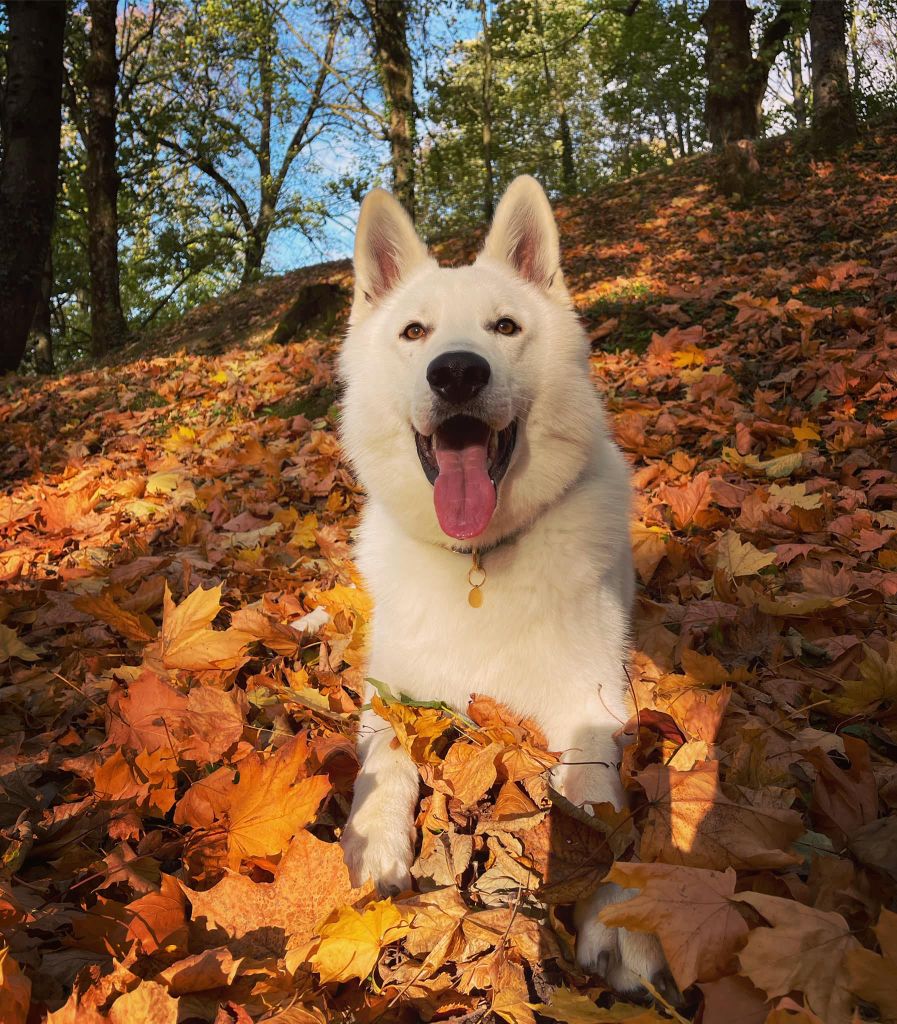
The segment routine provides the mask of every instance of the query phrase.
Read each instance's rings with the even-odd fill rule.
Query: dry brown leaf
[[[721,870],[731,867],[749,869],[785,867],[800,862],[800,857],[788,851],[805,830],[802,820],[795,811],[749,806],[732,802],[721,790],[718,762],[709,762],[684,773],[657,765],[650,766],[636,776],[650,802],[640,844],[640,860]]]
[[[465,807],[472,806],[482,799],[497,779],[496,761],[503,749],[500,744],[491,743],[484,747],[464,742],[457,742],[450,747],[443,762],[436,765],[426,765],[422,767],[422,776],[427,784],[456,799]]]
[[[769,1010],[769,1002],[764,994],[741,975],[731,975],[712,982],[703,983],[698,986],[704,996],[702,1024],[765,1024]]]
[[[187,930],[186,907],[184,895],[179,884],[172,876],[162,874],[160,891],[148,893],[129,904],[126,909],[130,916],[128,927],[128,939],[140,943],[140,948],[146,953],[152,955],[164,948],[167,953],[186,952]]]
[[[0,1019],[5,1024],[25,1024],[31,1000],[31,981],[24,975],[15,959],[11,956],[8,948],[0,948]]]
[[[116,603],[111,593],[107,590],[98,595],[82,595],[73,602],[74,607],[108,624],[128,640],[143,644],[153,641],[159,630],[148,616],[136,614],[126,610]]]
[[[550,904],[565,904],[590,895],[600,883],[613,859],[613,836],[628,837],[628,842],[632,842],[632,834],[628,829],[628,812],[622,812],[619,819],[609,804],[597,806],[594,822],[577,820],[556,810],[536,827],[521,834],[527,858],[544,882],[538,892],[540,900]]]
[[[711,479],[709,472],[705,471],[698,474],[686,485],[677,487],[665,486],[658,492],[658,499],[665,502],[670,506],[674,525],[681,530],[693,525],[701,525],[712,500]]]
[[[219,947],[206,950],[178,961],[159,973],[159,977],[168,987],[169,992],[176,996],[231,985],[238,971],[243,958],[235,959],[227,947]]]
[[[196,588],[176,607],[167,586],[164,595],[161,640],[161,657],[165,668],[191,670],[230,669],[237,668],[246,662],[245,649],[249,638],[243,632],[233,629],[218,631],[208,628],[220,610],[221,585],[206,590]]]
[[[137,988],[119,997],[113,1004],[109,1013],[109,1024],[177,1024],[179,1000],[170,996],[164,985],[149,980],[140,982]]]
[[[615,863],[606,878],[625,888],[636,888],[641,891],[633,898],[604,908],[600,915],[602,921],[611,926],[655,933],[660,941],[677,985],[683,991],[696,981],[713,981],[731,972],[734,955],[744,943],[748,927],[735,899],[736,873],[730,869],[724,872],[662,864]]]
[[[881,951],[881,956],[865,948],[853,949],[847,952],[845,988],[859,998],[877,1008],[879,1020],[887,1024],[897,1023],[897,914],[883,907],[875,931]]]
[[[297,948],[314,936],[316,927],[337,907],[357,905],[374,891],[370,884],[355,890],[351,885],[339,844],[324,842],[302,830],[293,839],[277,868],[273,882],[255,882],[245,875],[230,873],[208,891],[200,892],[182,886],[192,905],[192,922],[204,921],[210,945],[227,945],[233,955],[258,957],[283,956],[288,944]]]
[[[639,576],[643,583],[648,583],[656,571],[658,566],[666,555],[669,532],[659,527],[647,526],[640,522],[634,521],[630,525],[634,564]]]
[[[839,1024],[850,1021],[854,999],[849,992],[846,956],[861,948],[841,914],[818,911],[793,900],[747,891],[738,898],[753,906],[771,926],[751,929],[747,943],[739,955],[742,973],[771,998],[785,996],[794,991],[803,993],[810,1009],[828,1024]]]
[[[195,686],[185,695],[147,669],[125,688],[117,687],[110,693],[106,747],[127,748],[136,752],[172,748],[178,756],[201,765],[217,762],[241,737],[244,723],[242,713],[233,696],[213,687]]]
[[[818,770],[813,790],[813,807],[814,817],[824,830],[837,830],[846,838],[874,820],[878,817],[878,796],[877,783],[873,774],[868,744],[857,738],[844,734],[844,751],[851,763],[849,769],[843,770],[825,753],[819,748],[804,752],[803,756]]]

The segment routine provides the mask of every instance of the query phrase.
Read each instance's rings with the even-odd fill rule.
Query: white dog
[[[629,719],[625,668],[633,577],[629,539],[630,487],[627,466],[607,434],[602,407],[589,378],[588,342],[571,306],[560,267],[557,231],[548,199],[533,177],[515,179],[498,208],[481,256],[469,267],[442,269],[428,253],[396,199],[379,189],[363,202],[355,246],[355,295],[340,371],[346,386],[342,424],[344,448],[369,496],[356,555],[375,606],[369,674],[395,691],[465,709],[472,693],[485,694],[539,723],[552,749],[573,765],[556,769],[553,784],[577,805],[609,801],[618,809],[624,805],[614,733]],[[381,718],[363,715],[360,743],[362,763],[342,847],[356,885],[371,877],[383,893],[410,888],[419,773]],[[634,991],[664,968],[663,956],[654,936],[605,928],[596,917],[602,906],[626,897],[617,886],[606,886],[576,907],[577,959],[619,991]]]

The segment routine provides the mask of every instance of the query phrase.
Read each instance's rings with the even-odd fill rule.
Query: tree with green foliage
[[[197,0],[169,14],[168,29],[153,57],[158,89],[133,96],[134,124],[151,145],[167,150],[175,167],[200,173],[226,216],[223,228],[237,245],[242,255],[242,284],[260,275],[271,232],[283,226],[304,227],[324,212],[304,202],[300,193],[287,188],[287,180],[300,155],[307,152],[326,124],[327,87],[344,11],[333,4],[317,38],[287,42],[287,18],[293,7],[290,0]],[[298,103],[297,88],[304,94]]]
[[[421,146],[420,189],[421,207],[428,219],[447,229],[478,218],[493,194],[519,172],[535,173],[555,196],[590,188],[607,176],[626,175],[694,151],[705,139],[700,111],[703,98],[697,0],[644,0],[640,3],[597,5],[587,0],[570,0],[486,3],[479,0],[476,5],[480,33],[455,44],[432,82],[424,120],[428,127]]]

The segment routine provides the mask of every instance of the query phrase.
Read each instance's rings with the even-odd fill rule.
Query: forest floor
[[[751,205],[728,202],[713,192],[710,160],[697,157],[558,208],[570,288],[592,336],[594,374],[638,487],[632,529],[639,581],[631,675],[640,717],[622,767],[633,809],[578,817],[551,803],[546,774],[554,760],[528,726],[482,699],[464,717],[385,699],[379,706],[419,765],[424,782],[414,891],[386,901],[350,886],[337,843],[356,772],[351,733],[362,684],[369,604],[351,564],[350,540],[363,499],[339,453],[333,363],[341,329],[274,347],[268,339],[301,282],[350,282],[343,263],[267,281],[196,311],[107,366],[50,380],[6,379],[0,398],[0,852],[0,1019],[6,1024],[389,1021],[685,1021],[724,1024],[897,1021],[897,282],[897,130],[877,127],[839,163],[815,162],[783,141],[764,149],[765,193]],[[613,923],[657,931],[685,1000],[634,1006],[574,969],[568,904],[608,873],[640,892],[613,911]],[[322,608],[326,624],[299,634],[289,623]],[[469,240],[440,246],[446,260],[470,254]]]

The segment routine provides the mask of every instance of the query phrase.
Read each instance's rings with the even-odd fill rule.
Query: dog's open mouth
[[[488,526],[496,506],[497,488],[507,470],[516,444],[517,428],[516,420],[503,430],[495,431],[485,422],[469,416],[457,415],[443,422],[431,436],[425,436],[415,431],[417,449],[420,461],[428,480],[434,484],[434,505],[441,528],[449,536],[465,540],[480,535]]]

